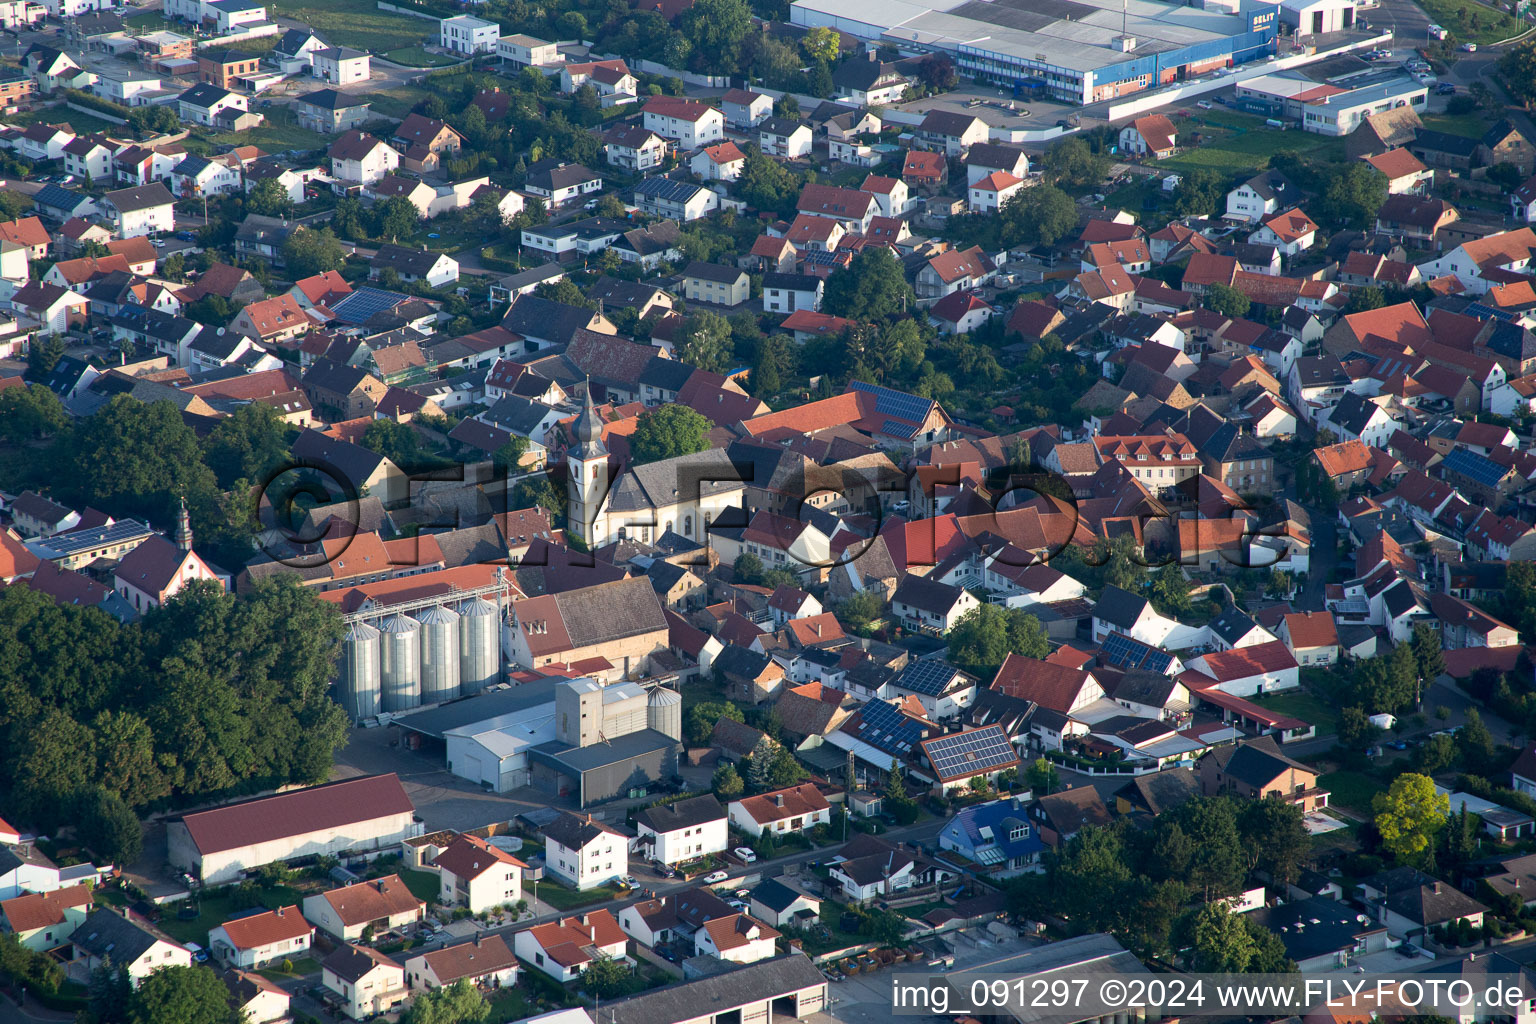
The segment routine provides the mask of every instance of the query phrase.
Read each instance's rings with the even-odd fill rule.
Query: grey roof
[[[1114,686],[1111,696],[1115,699],[1149,706],[1160,707],[1166,703],[1178,681],[1164,673],[1143,669],[1129,669]]]
[[[612,829],[593,821],[590,816],[574,814],[568,811],[563,811],[555,819],[540,828],[541,834],[568,849],[580,850],[602,835],[613,833]]]
[[[800,129],[809,127],[805,122],[796,118],[778,117],[771,117],[759,123],[757,127],[761,134],[788,137]]]
[[[379,248],[370,262],[370,268],[393,268],[402,273],[415,276],[424,276],[428,274],[443,255],[423,249],[413,249],[391,243],[387,243]]]
[[[954,607],[964,593],[963,589],[921,576],[909,574],[902,578],[893,596],[893,600],[927,612],[946,614]]]
[[[655,751],[673,749],[679,746],[679,742],[656,730],[644,729],[587,747],[574,747],[556,742],[541,744],[530,752],[533,759],[558,769],[562,768],[574,773],[584,773],[633,760]]]
[[[697,261],[691,261],[683,272],[683,278],[693,278],[734,285],[745,276],[745,272],[738,268]]]
[[[1234,645],[1241,639],[1258,626],[1254,620],[1239,609],[1233,606],[1226,609],[1210,623],[1210,630],[1229,646]]]
[[[700,825],[708,822],[721,821],[726,818],[726,810],[712,794],[704,794],[661,805],[644,808],[635,813],[635,822],[645,826],[655,832],[664,833]]]
[[[1023,151],[1016,147],[993,143],[979,143],[972,146],[968,152],[966,159],[967,166],[972,168],[1011,169],[1017,165],[1018,158],[1024,155]]]
[[[332,438],[314,429],[305,429],[294,442],[292,449],[294,456],[302,460],[313,460],[323,466],[339,470],[354,486],[361,486],[385,459],[381,455],[361,446]]]
[[[525,181],[528,186],[551,192],[561,189],[573,187],[592,180],[601,180],[601,175],[579,164],[567,164],[551,158],[536,162],[528,167]]]
[[[524,711],[555,702],[555,687],[567,680],[547,677],[504,690],[487,692],[402,716],[395,720],[405,730],[440,739],[449,730],[471,726],[501,716]]]
[[[1105,587],[1093,610],[1093,618],[1127,630],[1133,625],[1148,605],[1147,599],[1118,587],[1111,585]]]
[[[326,89],[304,95],[296,100],[297,103],[322,110],[332,111],[369,106],[371,102],[356,95],[340,92],[334,89]]]
[[[108,192],[102,200],[110,204],[120,212],[132,212],[173,204],[174,198],[164,184],[158,181],[145,185]]]
[[[763,275],[762,286],[766,289],[773,288],[796,291],[816,291],[821,283],[821,279],[814,275],[777,272],[768,272]]]
[[[296,222],[281,218],[255,214],[249,214],[238,228],[235,236],[237,240],[278,246],[300,225]]]
[[[179,96],[178,101],[188,103],[206,109],[228,96],[234,95],[231,91],[210,83],[199,83]]]
[[[704,1007],[716,1015],[741,1006],[758,1003],[809,988],[825,988],[827,983],[820,971],[805,955],[797,954],[764,960],[694,981],[685,981],[620,1001],[607,1003],[603,1009],[607,1024],[672,1024],[697,1018]]]
[[[500,399],[482,415],[484,420],[514,433],[529,436],[553,411],[550,406],[513,394],[509,394]]]
[[[294,55],[310,39],[318,39],[323,45],[324,39],[317,34],[307,29],[288,29],[281,37],[279,41],[274,47],[274,51],[283,54]]]
[[[724,450],[713,448],[705,451],[632,467],[614,484],[610,493],[608,509],[613,512],[628,512],[648,508],[658,508],[675,503],[681,495],[706,497],[741,486],[735,476],[730,458]]]
[[[709,191],[704,186],[663,176],[645,178],[634,187],[634,194],[638,197],[644,197],[659,201],[687,203],[700,194]]]
[[[1295,769],[1315,775],[1315,770],[1282,754],[1272,736],[1264,736],[1256,739],[1243,741],[1232,747],[1219,748],[1206,755],[1216,758],[1218,765],[1226,775],[1258,788],[1266,786],[1284,771]]]
[[[345,980],[355,983],[378,965],[394,965],[395,962],[383,954],[368,948],[345,943],[333,951],[322,962],[323,967]]]
[[[1201,785],[1198,777],[1191,769],[1184,767],[1174,767],[1150,774],[1134,778],[1118,790],[1116,795],[1127,794],[1139,801],[1151,814],[1156,815],[1179,805],[1201,794]]]
[[[1254,921],[1279,936],[1290,959],[1300,962],[1339,951],[1353,949],[1358,936],[1383,929],[1380,924],[1359,922],[1354,909],[1337,900],[1315,895],[1307,899],[1258,909],[1251,914]]]
[[[557,343],[568,343],[577,331],[585,329],[592,319],[594,311],[583,307],[570,306],[534,295],[525,295],[517,298],[504,315],[501,324],[505,329],[524,336]]]
[[[800,892],[775,879],[766,879],[751,890],[751,899],[762,904],[775,912],[781,913],[786,910],[798,900],[808,899],[819,904],[819,899]]]
[[[135,961],[160,940],[179,945],[175,941],[157,932],[149,925],[130,920],[114,908],[103,908],[90,913],[71,936],[70,941],[77,948],[99,958],[111,957],[115,964],[126,965]]]

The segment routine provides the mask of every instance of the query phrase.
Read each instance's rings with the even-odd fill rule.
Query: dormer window
[[[1009,835],[1010,841],[1016,841],[1021,840],[1027,837],[1029,833],[1029,827],[1023,823],[1012,828]]]

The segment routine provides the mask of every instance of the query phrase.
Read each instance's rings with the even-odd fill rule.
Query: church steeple
[[[184,553],[190,553],[193,548],[193,536],[188,509],[183,495],[179,502],[178,520],[174,538],[177,549]]]
[[[603,423],[593,400],[590,379],[587,379],[584,408],[574,424],[573,432],[577,445],[577,456],[584,459],[608,456],[608,451],[602,439]]]
[[[597,520],[608,491],[608,466],[609,452],[603,441],[603,421],[593,400],[591,384],[588,378],[583,410],[574,423],[572,431],[574,443],[567,452],[568,489],[567,498],[567,527],[589,544],[599,543]]]

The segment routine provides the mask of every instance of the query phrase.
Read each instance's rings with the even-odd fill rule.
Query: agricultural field
[[[436,22],[380,10],[373,0],[275,0],[274,7],[277,16],[303,22],[334,45],[344,45],[378,54],[420,46],[438,39]]]

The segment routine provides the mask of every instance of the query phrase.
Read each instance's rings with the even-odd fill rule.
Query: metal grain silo
[[[459,669],[463,694],[476,693],[500,681],[501,656],[500,645],[500,613],[496,604],[482,597],[478,597],[460,606],[458,623],[460,656]]]
[[[381,625],[380,658],[382,689],[382,707],[385,712],[403,711],[419,706],[421,702],[420,655],[420,627],[416,619],[397,613]]]
[[[355,721],[377,715],[381,708],[380,652],[380,631],[359,619],[351,624],[342,642],[340,674],[337,685],[339,701],[351,719]]]
[[[662,687],[656,687],[650,691],[647,703],[647,716],[649,728],[662,733],[672,739],[680,742],[682,729],[682,699],[677,691]]]
[[[421,702],[429,704],[451,699],[460,695],[460,644],[458,632],[459,615],[443,606],[435,606],[428,609],[418,617],[421,628],[420,656],[421,662]]]

